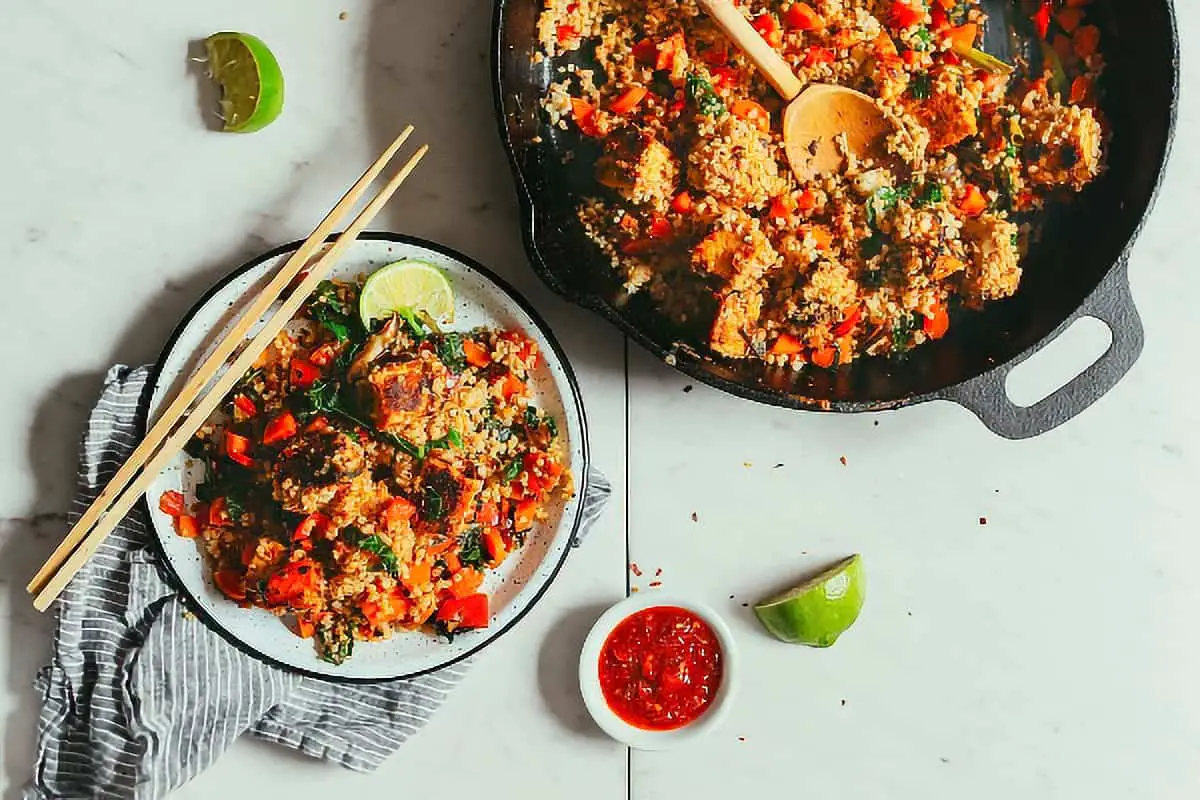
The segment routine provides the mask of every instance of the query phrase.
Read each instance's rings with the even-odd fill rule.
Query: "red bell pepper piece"
[[[536,517],[538,502],[534,496],[520,501],[517,505],[514,514],[514,530],[519,533],[528,531],[533,527]]]
[[[184,498],[180,492],[171,490],[165,492],[160,496],[159,505],[160,511],[172,517],[179,517],[185,513]]]
[[[244,416],[248,418],[256,416],[258,412],[257,406],[247,395],[239,394],[234,397],[233,403],[236,409],[241,412]]]
[[[208,508],[207,519],[209,525],[215,527],[220,527],[232,524],[232,518],[229,512],[227,499],[223,497],[216,497]]]
[[[174,518],[175,528],[178,535],[185,538],[193,539],[197,537],[199,532],[199,526],[196,518],[187,514],[183,514]]]
[[[291,438],[297,434],[298,428],[297,420],[291,412],[283,412],[268,423],[265,429],[263,437],[263,444],[268,445],[276,444]]]
[[[785,12],[785,23],[789,28],[807,31],[817,30],[825,27],[822,18],[809,4],[802,2],[795,2]]]
[[[676,212],[681,214],[685,214],[689,212],[693,206],[693,200],[690,194],[685,190],[676,195],[671,204],[671,209]]]
[[[473,340],[469,339],[464,339],[462,343],[464,355],[468,364],[480,368],[487,367],[491,361],[490,354],[486,348]]]
[[[1040,39],[1045,41],[1048,37],[1052,13],[1052,0],[1042,0],[1041,5],[1032,17],[1035,29]]]
[[[483,628],[487,627],[489,619],[488,596],[482,593],[478,593],[462,598],[452,598],[445,601],[438,610],[436,619],[441,622],[457,622],[459,628]]]
[[[388,503],[384,511],[384,518],[389,528],[398,526],[412,519],[416,513],[416,505],[407,499],[402,497],[393,497]]]
[[[219,570],[214,573],[214,581],[221,592],[230,599],[240,602],[246,600],[246,590],[243,577],[237,572],[232,570]]]
[[[911,27],[919,24],[923,21],[924,14],[923,10],[914,7],[903,0],[894,0],[891,9],[890,17],[893,24],[896,28],[903,29]]]
[[[292,536],[292,541],[295,542],[305,541],[311,538],[313,534],[318,534],[326,532],[332,524],[330,518],[320,512],[313,512],[303,519],[297,526]]]
[[[304,358],[296,357],[291,360],[289,368],[289,379],[293,387],[300,388],[308,388],[321,377],[321,369],[314,363]]]
[[[853,330],[860,320],[862,316],[862,310],[861,306],[856,306],[851,311],[840,323],[833,327],[832,332],[836,338],[841,338],[847,335]]]

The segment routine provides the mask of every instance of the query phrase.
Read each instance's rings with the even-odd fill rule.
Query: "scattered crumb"
[[[846,701],[845,699],[841,699],[840,703],[841,707],[845,707],[846,705]]]
[[[844,455],[839,458],[840,463],[844,466],[846,466],[848,462],[846,457]]]
[[[998,494],[1000,493],[1000,489],[996,488],[998,489],[994,489],[994,493]]]
[[[749,605],[748,603],[744,602],[740,605],[743,607],[748,607]]]
[[[752,468],[753,465],[752,462],[746,461],[744,462],[743,463],[743,467],[748,468]]]
[[[981,516],[979,519],[979,523],[981,526],[986,525],[988,521],[986,517]]]
[[[662,582],[660,581],[652,581],[647,585],[651,588],[656,588],[662,586]]]
[[[778,469],[784,467],[784,463],[776,463],[773,467],[773,469]]]
[[[729,594],[729,599],[735,599],[735,595],[731,594],[730,596]]]
[[[874,426],[879,426],[879,421],[877,420],[876,419],[873,423]]]
[[[640,591],[639,587],[635,586],[631,587],[631,593],[637,593]]]
[[[663,571],[662,568],[657,568],[655,572],[655,576],[661,576]]]
[[[737,738],[739,742],[743,742],[746,741],[745,737],[739,736]]]
[[[950,763],[949,759],[945,757],[939,757],[939,761],[942,763]]]
[[[907,612],[907,616],[911,617],[912,616],[912,612],[910,611]]]
[[[698,522],[698,515],[696,512],[692,512],[691,515],[691,520],[694,522]]]
[[[693,389],[693,385],[689,384],[683,387],[682,391],[685,393],[689,393],[694,390]]]
[[[630,571],[636,576],[640,577],[643,574],[640,568],[636,562],[632,562],[629,566]]]
[[[188,620],[192,620],[196,619],[195,615],[191,612],[185,609],[182,613],[182,617]]]
[[[341,22],[347,20],[349,15],[347,11],[343,11],[338,14],[338,18]]]

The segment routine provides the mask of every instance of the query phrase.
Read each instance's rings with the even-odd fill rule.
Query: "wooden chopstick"
[[[155,453],[142,463],[135,463],[130,472],[136,475],[111,503],[92,516],[93,525],[83,527],[83,516],[67,536],[78,544],[56,570],[49,561],[43,571],[53,573],[39,590],[34,600],[35,609],[45,611],[143,494],[165,466],[183,447],[218,406],[226,394],[295,315],[308,297],[337,261],[371,222],[428,151],[428,145],[422,145],[416,152],[355,218],[350,225],[307,272],[299,285],[206,392],[199,397],[193,409],[186,414]],[[201,369],[194,377],[206,385],[221,366],[219,362],[210,370]],[[394,143],[384,155],[390,159],[400,145]],[[229,335],[249,329],[252,321],[243,329],[240,324]],[[410,131],[406,130],[397,143],[402,144]],[[282,282],[285,289],[289,279]]]
[[[214,375],[244,341],[251,327],[258,322],[318,251],[337,225],[350,211],[411,135],[414,126],[408,125],[384,152],[363,174],[255,298],[227,335],[220,340],[213,351],[187,382],[149,431],[146,436],[72,528],[66,537],[29,582],[26,590],[34,594],[41,590],[54,572],[63,564],[88,531],[136,475],[138,470],[164,440]]]

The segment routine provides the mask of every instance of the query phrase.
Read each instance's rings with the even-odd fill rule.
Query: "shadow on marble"
[[[27,444],[28,466],[35,479],[37,504],[23,516],[0,520],[0,586],[7,595],[8,620],[6,628],[8,639],[0,649],[7,654],[8,693],[14,700],[14,709],[5,722],[3,745],[4,754],[5,800],[16,800],[31,776],[40,703],[33,684],[37,671],[47,662],[55,618],[53,613],[41,614],[34,610],[24,586],[67,532],[66,513],[74,491],[79,442],[90,409],[100,391],[103,375],[83,374],[66,378],[44,396],[36,413]]]
[[[608,740],[591,719],[580,695],[577,664],[585,640],[593,624],[608,607],[596,604],[578,608],[567,613],[549,630],[539,653],[537,674],[539,690],[546,706],[560,725],[573,734],[593,739]]]
[[[188,42],[186,54],[188,75],[195,85],[198,118],[202,119],[206,128],[210,131],[219,132],[223,127],[223,121],[218,113],[221,96],[220,89],[209,76],[204,40],[193,40]]]

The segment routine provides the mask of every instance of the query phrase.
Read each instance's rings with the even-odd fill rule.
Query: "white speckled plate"
[[[332,272],[335,277],[351,279],[398,259],[417,258],[437,265],[451,278],[456,294],[456,331],[482,326],[521,329],[539,344],[545,360],[532,378],[537,404],[558,418],[577,492],[574,498],[550,509],[550,519],[536,527],[520,550],[487,577],[484,588],[492,598],[490,627],[460,634],[451,643],[422,632],[404,633],[382,642],[357,642],[352,658],[338,667],[318,659],[312,642],[293,635],[278,618],[261,608],[243,609],[224,597],[215,587],[195,542],[175,535],[170,518],[157,509],[158,497],[168,489],[182,490],[190,505],[204,466],[181,454],[150,488],[145,498],[164,560],[200,617],[244,651],[285,668],[325,678],[369,682],[407,677],[434,670],[472,655],[514,625],[541,597],[564,562],[580,521],[588,464],[586,421],[575,377],[553,335],[528,304],[491,272],[459,254],[431,243],[393,234],[365,233]],[[297,246],[298,242],[262,255],[235,271],[205,296],[179,326],[163,352],[153,383],[148,417],[153,419],[234,319],[252,290],[259,288]]]

